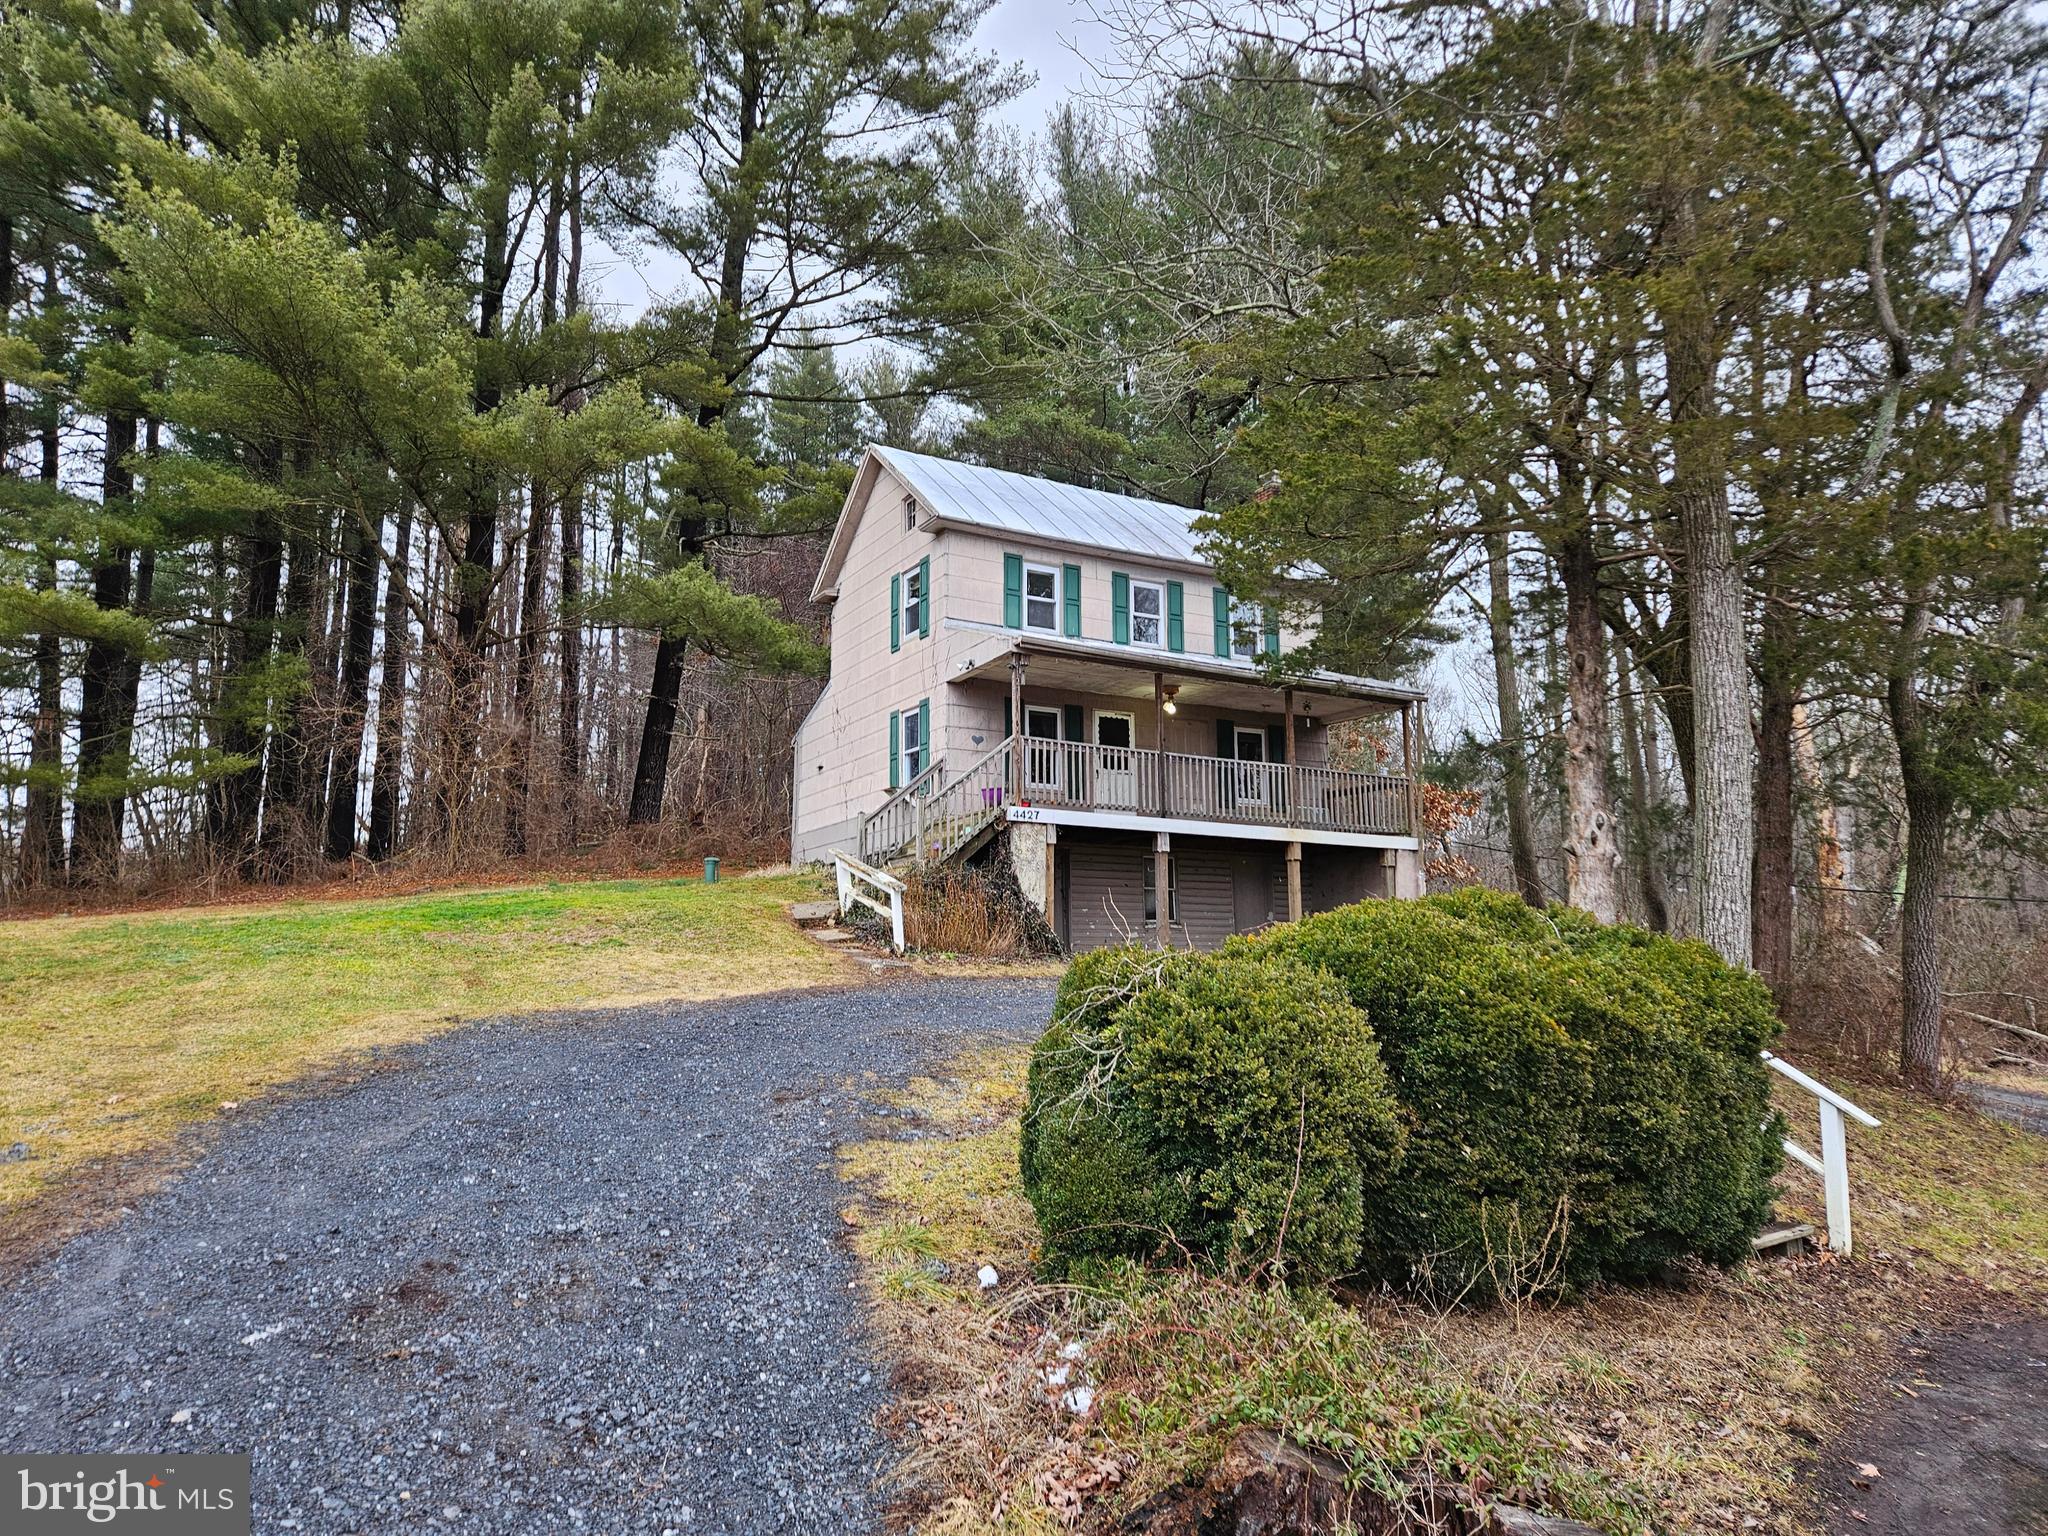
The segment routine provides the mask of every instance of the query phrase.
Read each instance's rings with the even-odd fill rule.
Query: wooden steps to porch
[[[828,900],[793,903],[790,914],[797,927],[808,930],[821,929],[835,924],[839,914],[838,903]]]
[[[1802,1258],[1814,1251],[1816,1244],[1816,1229],[1809,1223],[1787,1221],[1773,1218],[1752,1238],[1752,1251],[1756,1258]]]

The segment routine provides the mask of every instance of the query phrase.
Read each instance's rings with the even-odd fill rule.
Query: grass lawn
[[[1433,1309],[1396,1296],[1279,1292],[1199,1273],[1138,1269],[1087,1287],[1039,1285],[1031,1275],[1037,1232],[1018,1180],[1016,1153],[1026,1051],[978,1050],[906,1090],[892,1136],[844,1150],[841,1169],[862,1193],[846,1210],[882,1340],[898,1358],[904,1518],[936,1536],[1111,1530],[1139,1502],[1207,1469],[1240,1429],[1267,1428],[1339,1454],[1382,1490],[1422,1466],[1465,1468],[1612,1532],[1743,1532],[1747,1536],[1810,1536],[1809,1475],[1833,1426],[1911,1380],[1890,1349],[1906,1329],[2036,1306],[2048,1292],[2048,1141],[1960,1108],[1939,1107],[1879,1084],[1837,1083],[1886,1122],[1850,1137],[1858,1255],[1691,1271],[1669,1286],[1605,1288],[1577,1300],[1470,1311]],[[1795,1167],[1782,1179],[1786,1212],[1817,1215],[1818,1184]],[[1811,1100],[1791,1090],[1784,1104],[1800,1140],[1814,1146]],[[1081,1412],[1062,1392],[1084,1380],[1094,1393]],[[1001,1279],[985,1290],[976,1273],[986,1263]]]
[[[182,1127],[369,1047],[414,1041],[475,1017],[666,999],[698,999],[854,979],[853,966],[803,936],[785,916],[786,903],[819,894],[812,877],[781,875],[702,882],[662,880],[544,884],[355,901],[328,900],[99,917],[24,920],[0,925],[0,1151],[25,1143],[28,1157],[0,1162],[0,1240],[25,1227],[40,1195],[89,1167],[150,1152]]]

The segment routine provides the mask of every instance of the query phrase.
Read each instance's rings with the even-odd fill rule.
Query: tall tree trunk
[[[409,498],[401,502],[384,603],[384,650],[380,679],[366,855],[373,861],[384,861],[397,850],[398,840],[407,658],[410,618],[406,601],[406,584],[413,530],[413,505]]]
[[[1682,539],[1694,731],[1692,900],[1694,931],[1734,966],[1750,964],[1754,743],[1751,726],[1743,580],[1730,505],[1716,389],[1720,361],[1709,304],[1690,275],[1680,274],[1663,316],[1665,357],[1673,432],[1671,498]],[[1676,201],[1674,238],[1682,251],[1691,245],[1696,220],[1689,192]]]
[[[308,771],[314,760],[310,740],[315,700],[309,685],[282,709],[278,727],[272,734],[263,815],[264,875],[273,881],[291,878],[301,858],[314,849],[321,818],[315,810],[323,788]],[[312,536],[293,532],[287,539],[283,602],[278,628],[277,648],[294,675],[306,677],[311,632],[319,603],[316,541]]]
[[[1655,774],[1654,711],[1643,709],[1637,695],[1634,672],[1625,647],[1617,655],[1621,736],[1628,780],[1629,849],[1648,927],[1660,933],[1669,931],[1668,900],[1652,810],[1661,803],[1661,793]]]
[[[533,795],[534,692],[539,658],[547,539],[550,526],[550,504],[543,485],[537,479],[529,487],[529,516],[524,536],[525,560],[521,589],[515,660],[512,736],[512,770],[508,783],[503,846],[507,856],[520,857],[529,850]],[[563,221],[566,213],[564,180],[558,173],[551,182],[543,234],[541,289],[541,330],[548,333],[556,326],[561,278]]]
[[[271,513],[259,513],[243,543],[244,593],[230,635],[217,738],[221,754],[240,760],[241,765],[215,781],[209,801],[209,838],[217,853],[234,861],[243,878],[254,878],[255,841],[261,815],[266,731],[268,668],[276,637],[277,608],[283,573],[283,540]],[[274,482],[280,470],[279,452],[270,444],[255,455],[257,476]]]
[[[630,824],[653,824],[660,819],[688,642],[662,633],[657,642],[628,815]],[[755,227],[750,214],[736,207],[730,212],[721,255],[717,317],[713,327],[712,356],[726,384],[739,377],[744,333],[742,310],[747,259]],[[758,132],[764,63],[750,41],[742,63],[736,105],[736,158],[744,168]],[[680,561],[703,560],[710,524],[700,513],[673,517],[668,532]],[[726,407],[722,398],[699,407],[699,426],[709,428],[721,421]]]
[[[0,215],[0,333],[5,333],[10,325],[15,279],[15,237],[14,222],[11,216]],[[0,464],[4,464],[5,457],[12,447],[11,399],[6,389],[0,387]]]
[[[519,606],[513,680],[512,771],[507,788],[504,851],[515,858],[529,852],[529,831],[532,796],[533,701],[541,639],[550,511],[542,487],[537,483],[531,488],[532,504],[525,537],[526,545]]]
[[[496,573],[499,504],[503,489],[494,474],[473,471],[468,491],[466,527],[455,578],[454,641],[450,662],[450,759],[439,793],[438,822],[453,854],[462,842],[462,813],[468,799],[483,720],[483,654]],[[500,331],[511,268],[509,199],[501,190],[484,223],[476,336],[486,344],[496,340]],[[495,364],[487,364],[479,373],[472,391],[472,407],[479,418],[493,413],[502,403],[502,387]]]
[[[700,821],[707,803],[708,772],[711,743],[709,700],[698,703],[693,724],[697,747],[694,784],[691,803],[691,818],[694,825]]]
[[[118,870],[127,770],[122,719],[128,653],[119,643],[95,639],[86,645],[82,668],[80,735],[70,867],[74,880],[113,876]],[[134,476],[128,462],[137,445],[138,419],[131,410],[114,409],[105,417],[102,504],[109,517],[123,517],[132,501]],[[95,557],[91,578],[95,606],[105,613],[128,608],[133,594],[133,552],[123,543],[106,544]]]
[[[1510,852],[1516,885],[1525,902],[1540,910],[1546,903],[1537,857],[1529,794],[1526,734],[1513,641],[1512,600],[1507,535],[1495,530],[1485,535],[1489,584],[1488,622],[1500,726],[1500,743]]]
[[[561,624],[558,762],[567,844],[572,847],[578,842],[583,756],[583,720],[581,710],[581,678],[583,655],[582,595],[584,531],[584,490],[579,482],[564,495],[561,508],[559,594]],[[579,312],[583,244],[580,169],[571,167],[566,212],[568,241],[564,293],[564,312],[571,316]],[[573,411],[583,403],[580,389],[565,397],[564,409]]]
[[[64,862],[63,819],[64,734],[61,643],[54,631],[38,633],[33,648],[35,711],[31,730],[30,767],[20,869],[25,882],[38,885],[55,877]],[[53,493],[58,487],[61,467],[60,408],[55,395],[46,395],[39,403],[40,480]],[[45,555],[38,558],[36,582],[39,590],[53,591],[57,583],[56,560]],[[56,258],[51,257],[44,266],[44,297],[46,308],[57,302]]]
[[[1819,926],[1822,934],[1837,934],[1847,930],[1847,876],[1837,808],[1823,776],[1820,760],[1803,703],[1793,704],[1793,745],[1799,777],[1807,798],[1814,808],[1816,878]]]
[[[113,723],[116,753],[125,773],[133,757],[134,730],[139,708],[143,657],[131,650],[124,655]],[[146,616],[153,607],[156,549],[147,543],[138,552],[130,609],[138,616]],[[160,452],[160,423],[153,418],[146,421],[144,459],[153,461]],[[113,831],[117,845],[124,840],[126,795],[112,804]]]
[[[583,761],[581,695],[583,663],[583,619],[581,614],[583,563],[583,497],[580,488],[562,499],[559,601],[562,617],[559,668],[559,719],[557,752],[565,819],[564,835],[571,846],[577,843]]]
[[[1900,917],[1902,994],[1900,1066],[1908,1084],[1929,1092],[1939,1088],[1942,1040],[1942,962],[1938,897],[1946,872],[1946,837],[1954,799],[1941,783],[1918,692],[1918,658],[1932,621],[1923,596],[1908,600],[1887,677],[1887,715],[1898,757],[1907,824],[1904,877]]]
[[[1792,981],[1793,967],[1795,816],[1794,812],[1793,731],[1796,700],[1789,647],[1793,640],[1775,606],[1768,605],[1759,651],[1760,705],[1757,730],[1756,825],[1752,903],[1752,953],[1757,970],[1776,989]]]
[[[380,510],[365,527],[357,516],[349,519],[347,545],[346,617],[341,653],[335,729],[330,758],[329,789],[323,851],[328,860],[345,860],[353,856],[360,789],[360,763],[366,726],[368,690],[376,628],[376,577],[378,549],[382,538],[382,515]]]
[[[1679,583],[1670,594],[1671,617],[1662,626],[1647,632],[1644,623],[1632,620],[1618,599],[1609,601],[1606,608],[1609,630],[1625,643],[1633,668],[1644,681],[1644,692],[1650,706],[1645,712],[1645,721],[1653,714],[1662,718],[1670,737],[1672,757],[1679,769],[1680,787],[1688,812],[1694,801],[1695,756],[1688,632],[1683,585]]]
[[[1914,772],[1903,787],[1907,818],[1906,859],[1900,917],[1902,997],[1901,1069],[1909,1084],[1923,1091],[1936,1091],[1940,1086],[1943,1027],[1940,891],[1946,876],[1947,831],[1954,808],[1952,799],[1931,783],[1924,772]]]
[[[1608,713],[1605,635],[1598,595],[1599,558],[1589,526],[1583,524],[1558,548],[1557,559],[1565,596],[1568,715],[1564,733],[1567,816],[1567,900],[1605,922],[1617,920],[1619,858],[1610,786],[1611,733]]]

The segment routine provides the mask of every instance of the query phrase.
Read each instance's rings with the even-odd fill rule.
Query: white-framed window
[[[1024,628],[1056,633],[1059,627],[1059,570],[1055,567],[1027,563],[1023,568]]]
[[[1144,856],[1144,918],[1147,923],[1157,923],[1156,857],[1149,853]],[[1178,922],[1177,881],[1177,856],[1169,854],[1167,862],[1168,896],[1168,922]]]
[[[918,708],[912,708],[901,713],[901,764],[902,782],[907,785],[923,772],[927,761],[927,744],[923,738],[923,714]]]
[[[924,588],[924,564],[920,562],[904,571],[901,576],[902,604],[902,628],[905,635],[918,635],[924,630],[924,607],[927,597]]]
[[[914,496],[906,496],[903,503],[905,531],[914,531],[916,527],[918,506]]]
[[[1132,644],[1163,649],[1166,642],[1166,589],[1164,583],[1135,580],[1130,581],[1130,636]]]
[[[1230,610],[1231,655],[1236,658],[1255,658],[1262,652],[1265,618],[1262,607],[1259,603],[1231,599]]]

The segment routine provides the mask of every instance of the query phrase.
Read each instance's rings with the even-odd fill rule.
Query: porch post
[[[1401,707],[1401,737],[1403,769],[1406,782],[1405,791],[1410,835],[1419,838],[1421,829],[1419,820],[1415,779],[1414,733],[1411,726],[1410,712],[1413,703],[1405,701]]]
[[[1171,903],[1169,882],[1170,866],[1170,834],[1163,831],[1155,834],[1154,869],[1156,924],[1156,943],[1161,950],[1172,949],[1171,916]]]
[[[1419,775],[1422,749],[1423,701],[1419,699],[1413,703],[1413,742],[1410,769],[1411,821],[1413,834],[1419,841],[1424,830],[1422,812],[1422,794]],[[1418,869],[1423,861],[1423,856],[1418,849]]]
[[[1013,806],[1023,799],[1024,777],[1024,755],[1020,745],[1025,733],[1021,698],[1025,667],[1023,657],[1013,652],[1010,663],[1011,731],[1009,775],[1009,799]]]
[[[1285,856],[1286,865],[1287,921],[1298,922],[1303,915],[1302,894],[1302,843],[1298,840],[1287,842]]]
[[[1163,671],[1154,671],[1155,695],[1155,767],[1157,778],[1156,813],[1163,816],[1168,813],[1167,797],[1166,726],[1164,680]],[[1163,861],[1160,867],[1162,881],[1164,868]]]
[[[1044,827],[1045,839],[1044,873],[1045,883],[1045,915],[1048,928],[1053,929],[1057,938],[1064,942],[1066,936],[1058,932],[1057,914],[1058,910],[1056,878],[1058,826],[1047,823]]]
[[[1293,691],[1291,686],[1283,688],[1284,735],[1284,762],[1285,766],[1282,810],[1292,823],[1294,817],[1294,808],[1298,803],[1296,765],[1296,724],[1293,706]],[[1298,901],[1290,900],[1290,921],[1299,916]],[[1294,858],[1298,859],[1298,845],[1295,846]]]

